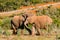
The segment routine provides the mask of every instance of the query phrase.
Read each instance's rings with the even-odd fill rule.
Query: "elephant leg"
[[[13,30],[13,34],[17,34],[17,30]]]
[[[44,32],[43,34],[40,28],[36,28],[38,33],[38,35],[42,35],[43,37],[44,34]]]
[[[35,25],[35,27],[37,31],[37,35],[40,35],[41,34],[40,25],[40,24],[36,22]]]
[[[41,33],[41,32],[40,28],[36,28],[36,29],[38,33],[39,36]]]
[[[24,33],[24,31],[23,33],[24,29],[21,29],[21,35],[25,34]]]
[[[14,27],[16,26],[12,20],[11,21],[11,26],[13,30],[13,34],[17,34],[17,29]]]
[[[13,34],[17,34],[17,30],[13,25]]]
[[[24,33],[24,26],[21,26],[21,35],[25,34]]]
[[[45,28],[49,37],[50,34],[50,30],[47,25],[46,27],[45,25]]]
[[[49,31],[47,26],[46,25],[45,28],[47,31],[48,33]]]
[[[44,28],[49,34],[49,30],[48,26],[45,26]]]
[[[32,35],[35,35],[35,27],[33,25],[32,30]]]
[[[37,32],[38,34],[36,35],[43,35],[43,33],[41,31],[40,27],[36,27]]]

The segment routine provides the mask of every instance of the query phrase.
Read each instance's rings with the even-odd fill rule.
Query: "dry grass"
[[[35,36],[29,35],[28,34],[25,30],[24,34],[26,35],[12,35],[12,34],[7,36],[2,34],[1,36],[0,34],[0,40],[56,40],[57,36],[56,35],[53,31],[50,32],[53,32],[49,35],[40,35],[41,36],[37,35],[33,35]],[[11,30],[7,30],[11,33],[13,31]],[[59,38],[60,36],[59,32],[60,33],[58,30],[59,34],[58,32]],[[47,32],[43,33],[45,34]]]
[[[56,40],[56,34],[53,31],[52,34],[49,35],[41,35],[39,36],[39,35],[34,35],[34,36],[28,35],[27,33],[26,35],[10,35],[10,36],[6,36],[6,35],[0,35],[0,40]],[[46,32],[45,32],[46,33]],[[60,34],[59,35],[60,35]],[[59,36],[60,37],[60,36]]]
[[[28,36],[30,35],[24,36],[23,35],[19,36],[14,35],[12,36],[0,36],[0,40],[56,40],[56,36],[49,36],[51,37],[45,36]]]

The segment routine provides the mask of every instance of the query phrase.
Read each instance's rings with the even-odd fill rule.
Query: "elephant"
[[[13,34],[17,34],[17,30],[21,24],[22,27],[20,28],[23,29],[24,29],[23,24],[24,18],[21,16],[14,16],[12,20],[11,21],[11,25],[13,29]],[[23,31],[24,30],[22,30],[22,31]]]
[[[20,15],[22,16],[14,16],[11,20],[11,26],[13,30],[13,34],[17,34],[17,31],[20,27],[22,36],[23,34],[23,32],[24,28],[30,33],[28,34],[31,34],[31,30],[28,29],[30,28],[24,27],[24,21],[25,22],[28,16],[29,17],[34,15],[32,14],[25,13],[25,14]]]
[[[48,32],[48,28],[47,24],[50,25],[51,25],[53,21],[52,18],[48,17],[50,16],[44,15],[40,15],[42,16],[34,16],[28,17],[24,23],[24,25],[28,28],[27,24],[32,24],[32,28],[31,32],[32,30],[32,35],[36,34],[35,33],[35,29],[36,29],[39,35],[43,35],[42,34],[40,29],[46,29]]]

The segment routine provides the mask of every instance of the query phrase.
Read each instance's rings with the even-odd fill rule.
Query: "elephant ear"
[[[26,13],[22,15],[25,19],[26,18],[34,15],[35,14],[28,13]]]
[[[26,19],[27,19],[28,15],[26,14],[21,15]]]
[[[29,13],[25,13],[21,16],[23,16],[25,20],[29,17],[34,16],[36,15]]]

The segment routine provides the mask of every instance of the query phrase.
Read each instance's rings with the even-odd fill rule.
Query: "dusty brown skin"
[[[42,29],[40,28],[48,30],[48,26],[45,25],[51,25],[53,21],[52,20],[49,16],[45,15],[41,15],[43,16],[32,16],[27,18],[24,24],[27,28],[29,26],[25,25],[29,23],[32,24],[33,24],[32,29],[32,35],[36,34],[35,33],[35,28],[40,35],[41,33],[40,29]]]
[[[27,17],[29,17],[33,15],[34,14],[26,14],[28,13],[24,14],[20,16],[14,16],[12,20],[11,21],[11,26],[13,29],[13,34],[17,34],[17,29],[21,28],[19,29],[21,29],[21,34],[23,34],[24,26],[24,22],[26,21]],[[28,29],[30,28],[25,27],[25,28],[29,33],[30,34],[31,34],[31,30]]]
[[[23,23],[24,19],[22,16],[14,16],[12,20],[11,21],[11,25],[13,29],[13,33],[16,34],[17,32],[17,30],[20,26],[21,30],[22,31],[23,31],[24,27]],[[21,28],[21,26],[22,26],[22,27]],[[22,34],[23,34],[24,33],[22,33]]]

